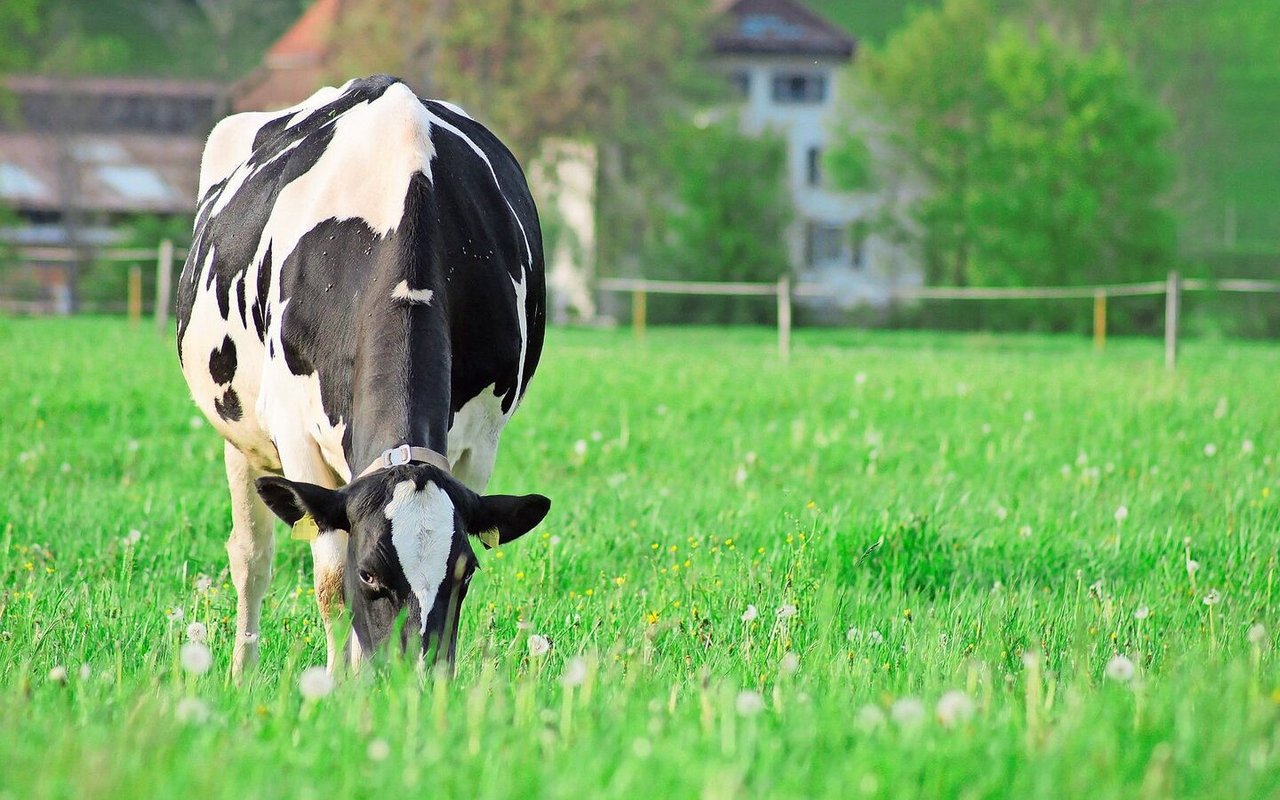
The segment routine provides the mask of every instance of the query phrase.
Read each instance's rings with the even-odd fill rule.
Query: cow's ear
[[[518,538],[537,526],[548,513],[551,503],[549,498],[536,494],[520,496],[496,495],[478,497],[469,509],[468,526],[469,532],[479,537],[488,549],[493,539],[485,534],[492,531],[497,531],[497,543],[503,544]]]
[[[287,524],[292,526],[309,513],[321,529],[332,530],[349,530],[349,524],[343,500],[339,492],[309,483],[294,482],[282,477],[263,477],[256,480],[256,487],[259,495],[270,510]]]

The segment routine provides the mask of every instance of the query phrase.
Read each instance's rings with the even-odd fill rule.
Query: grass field
[[[1164,373],[1155,341],[1115,341],[1100,355],[1079,339],[800,331],[791,365],[778,363],[769,331],[654,330],[639,344],[624,331],[554,331],[528,399],[508,431],[492,491],[542,491],[555,501],[544,528],[483,558],[464,615],[457,680],[450,682],[389,665],[308,700],[298,691],[301,672],[325,659],[305,548],[281,533],[264,617],[262,666],[255,684],[238,692],[227,684],[234,602],[222,549],[230,514],[216,434],[195,419],[168,339],[109,320],[0,321],[0,549],[0,798],[367,797],[917,797],[1260,798],[1280,796],[1280,671],[1272,638],[1280,629],[1275,590],[1280,522],[1280,349],[1272,345],[1191,342],[1176,377]],[[203,676],[183,671],[179,656],[189,622],[205,624],[214,665]],[[550,652],[530,654],[530,634],[548,637]]]

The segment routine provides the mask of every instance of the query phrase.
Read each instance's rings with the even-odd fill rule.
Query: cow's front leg
[[[232,581],[237,592],[236,634],[233,653],[232,672],[234,681],[239,684],[247,670],[258,662],[261,609],[263,597],[270,583],[274,550],[273,517],[257,493],[254,482],[259,475],[252,468],[243,454],[228,442],[224,444],[224,457],[232,504],[232,529],[227,545]]]

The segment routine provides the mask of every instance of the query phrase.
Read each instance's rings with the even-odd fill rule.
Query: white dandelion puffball
[[[926,715],[924,704],[917,698],[908,697],[895,700],[890,709],[890,716],[895,724],[903,730],[909,730],[917,728],[924,722]]]
[[[579,457],[585,457],[588,450],[588,445],[586,441],[581,438],[574,443],[573,448],[574,453]]]
[[[764,700],[761,694],[755,691],[745,690],[738,693],[735,704],[738,714],[745,717],[754,716],[764,710],[765,706]]]
[[[546,637],[539,634],[533,634],[529,636],[528,643],[529,654],[533,657],[540,657],[550,651],[551,647],[551,643]]]
[[[202,644],[206,643],[208,634],[206,626],[202,623],[197,621],[189,624],[186,629],[186,634],[189,641]]]
[[[1106,677],[1120,683],[1127,683],[1133,679],[1136,669],[1133,661],[1123,655],[1115,655],[1107,664],[1105,668],[1105,673]]]
[[[136,545],[142,537],[141,531],[136,529],[131,529],[128,533],[124,540],[125,544],[128,546]]]
[[[177,607],[166,613],[166,618],[171,622],[182,622],[184,618],[184,612],[181,607]]]
[[[1241,449],[1243,453],[1247,455],[1253,453],[1255,449],[1255,443],[1250,439],[1245,439],[1242,443]]]
[[[183,697],[177,704],[174,712],[177,719],[181,722],[189,724],[203,724],[208,721],[211,713],[207,704],[199,698],[193,697]]]
[[[1212,443],[1208,443],[1204,445],[1203,451],[1205,456],[1210,458],[1216,455],[1217,449],[1216,445]]]
[[[586,659],[581,656],[576,656],[568,661],[561,679],[561,683],[567,687],[576,687],[582,685],[586,680],[588,673],[588,664]]]
[[[1124,505],[1120,505],[1114,513],[1114,518],[1118,523],[1123,522],[1129,517],[1129,509]]]
[[[1185,563],[1185,567],[1188,575],[1194,575],[1200,568],[1199,562],[1193,559],[1188,558]]]
[[[185,671],[194,675],[202,675],[208,671],[212,665],[212,656],[208,647],[202,642],[191,641],[182,645],[180,652],[180,664]]]
[[[65,666],[57,665],[49,670],[48,679],[52,682],[63,684],[67,682],[68,671]]]
[[[318,666],[310,666],[302,672],[299,679],[299,691],[306,700],[315,700],[325,697],[333,691],[335,685],[332,677],[324,667]]]
[[[777,619],[782,620],[790,619],[797,614],[797,607],[792,604],[784,604],[777,609],[776,614]]]
[[[886,717],[884,713],[878,706],[867,704],[860,708],[854,717],[854,725],[863,733],[871,733],[884,727],[886,723]]]
[[[213,581],[211,577],[201,573],[197,578],[194,585],[196,591],[200,594],[205,594],[209,592],[213,585]]]
[[[92,666],[88,663],[83,663],[78,670],[79,678],[83,681],[89,680],[92,676]]]
[[[370,741],[367,747],[367,755],[370,760],[380,762],[386,760],[390,754],[390,745],[383,739],[377,738]]]
[[[936,706],[935,713],[938,720],[942,725],[949,727],[966,722],[974,715],[974,704],[970,697],[964,692],[959,690],[952,690],[943,694]]]
[[[791,675],[798,671],[800,662],[799,656],[793,651],[787,651],[783,656],[780,663],[780,673],[787,675]]]
[[[1148,606],[1144,604],[1137,607],[1133,613],[1133,618],[1140,621],[1148,618],[1151,612]]]
[[[756,620],[758,616],[757,606],[749,604],[741,616],[741,620],[744,622],[750,622]]]
[[[852,644],[857,642],[861,637],[861,633],[859,629],[855,627],[850,627],[846,632],[846,640]]]
[[[1267,640],[1267,634],[1265,626],[1261,623],[1254,623],[1248,630],[1246,635],[1249,642],[1254,645],[1261,646]]]
[[[879,645],[884,643],[884,636],[877,630],[873,629],[867,634],[867,638],[870,643],[874,645]]]
[[[1212,589],[1207,592],[1202,601],[1207,606],[1213,606],[1218,604],[1221,600],[1221,595],[1216,589]]]

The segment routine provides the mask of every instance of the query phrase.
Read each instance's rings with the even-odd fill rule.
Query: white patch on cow
[[[448,435],[448,458],[454,469],[454,476],[474,492],[482,493],[486,487],[493,470],[500,436],[511,415],[502,411],[502,395],[496,394],[494,385],[490,385],[464,404],[454,416],[454,420]]]
[[[399,482],[393,489],[392,499],[385,508],[384,515],[391,523],[392,541],[407,581],[418,600],[421,610],[421,634],[425,634],[427,619],[446,574],[448,558],[451,549],[454,530],[454,507],[446,492],[432,482],[427,483],[418,491],[413,480]]]
[[[394,288],[392,294],[393,299],[402,300],[411,303],[423,304],[424,305],[429,304],[433,296],[433,291],[429,289],[409,289],[407,280],[402,280]]]
[[[528,342],[528,331],[526,302],[527,298],[527,279],[523,281],[512,280],[516,298],[516,308],[518,323],[518,329],[521,340],[519,358],[517,364],[516,399],[513,403],[512,410],[519,404],[524,383],[524,375]]]
[[[281,189],[257,247],[254,262],[260,261],[270,246],[273,256],[272,286],[279,286],[279,271],[302,237],[324,220],[362,219],[376,235],[385,237],[401,223],[410,179],[419,172],[431,179],[430,163],[434,150],[430,137],[431,115],[405,84],[394,84],[375,100],[353,106],[335,119],[332,138],[313,167]]]

